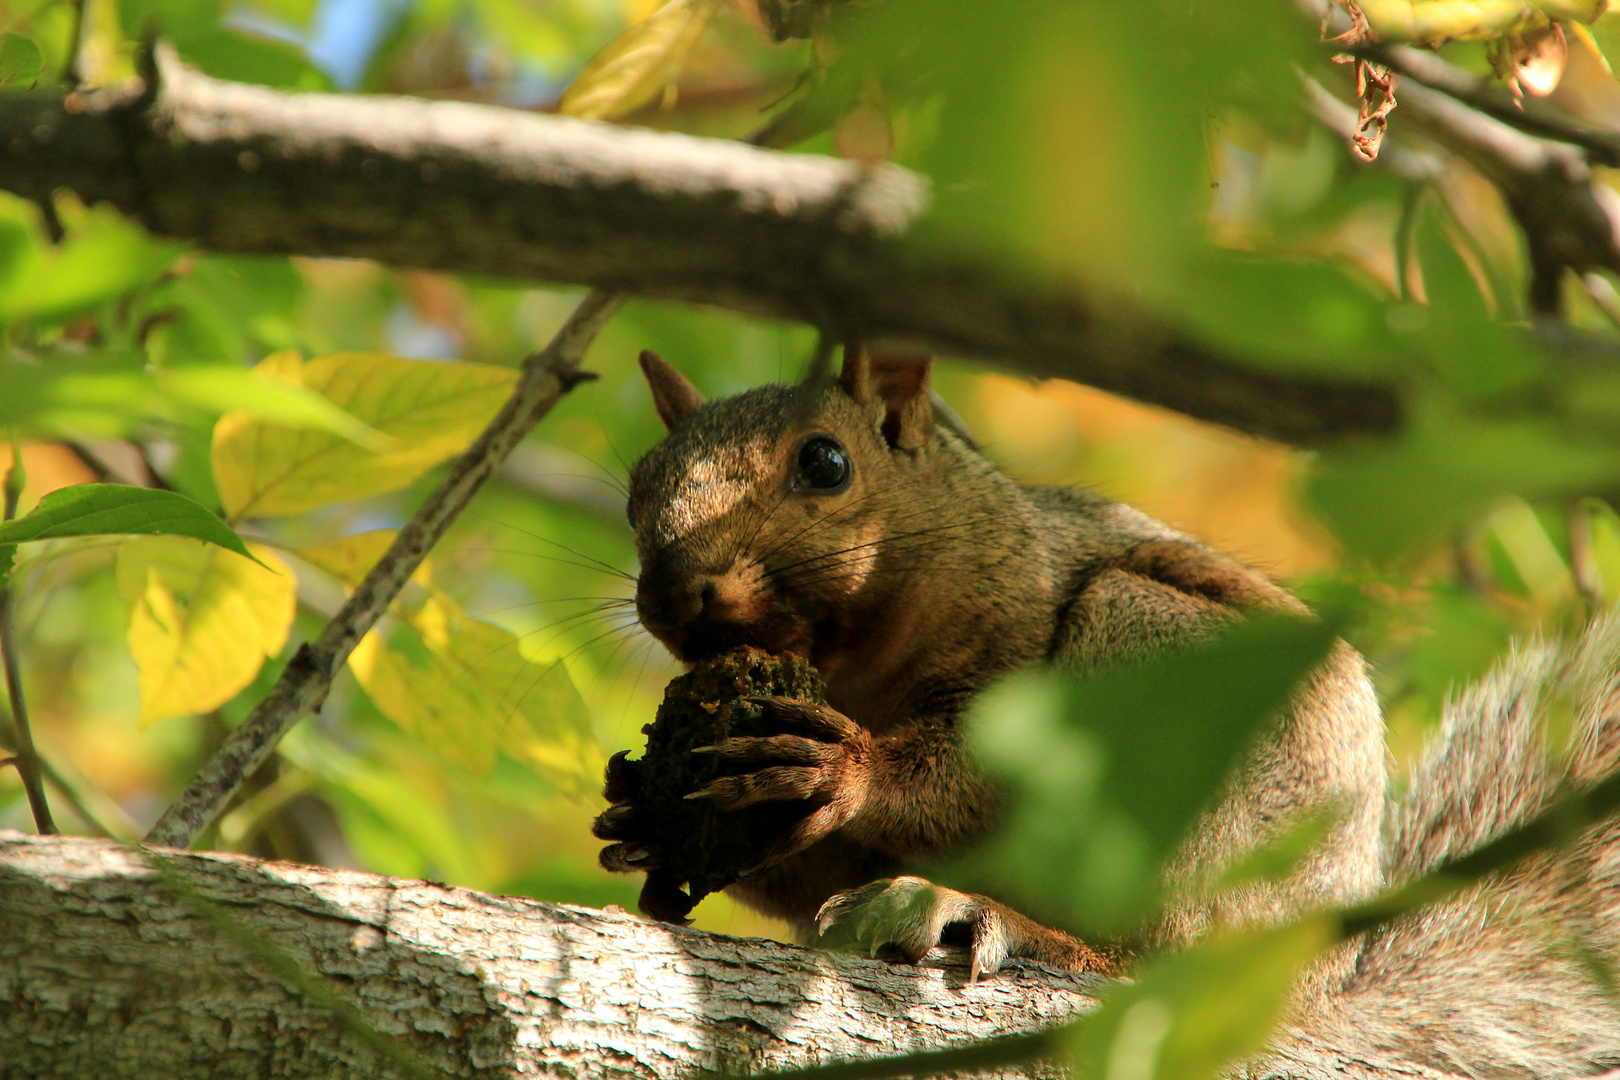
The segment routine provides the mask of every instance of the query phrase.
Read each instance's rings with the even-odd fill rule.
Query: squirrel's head
[[[917,356],[873,358],[851,346],[837,381],[764,387],[709,404],[688,380],[653,352],[640,357],[659,414],[670,433],[630,470],[629,514],[641,562],[636,608],[644,626],[687,662],[742,644],[810,656],[829,639],[848,639],[860,629],[847,624],[876,603],[905,556],[888,542],[917,528],[930,485],[924,483],[939,450],[928,386],[932,360]]]

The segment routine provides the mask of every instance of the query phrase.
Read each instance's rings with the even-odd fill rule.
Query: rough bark
[[[926,225],[927,181],[895,166],[869,168],[837,160],[462,103],[351,95],[293,94],[209,79],[170,60],[149,76],[153,92],[127,88],[82,94],[12,93],[0,98],[0,188],[42,201],[64,187],[90,202],[109,202],[155,231],[222,252],[343,256],[506,278],[584,284],[609,291],[693,301],[814,324],[837,334],[896,339],[956,355],[982,356],[1038,376],[1060,375],[1252,433],[1304,445],[1391,431],[1403,419],[1398,386],[1254,370],[1181,332],[1122,296],[1107,296],[940,239]]]
[[[140,849],[100,840],[0,834],[0,1077],[333,1078],[410,1075],[410,1063],[391,1062],[275,962],[291,958],[392,1047],[405,1047],[422,1074],[461,1077],[676,1078],[704,1069],[748,1072],[946,1047],[977,1037],[1033,1031],[1091,1008],[1098,979],[1016,963],[993,979],[968,987],[963,969],[906,968],[756,939],[737,939],[649,922],[621,913],[547,904],[418,881],[245,858],[161,851],[161,873]],[[1051,1066],[1033,1065],[1007,1075],[1050,1074]]]

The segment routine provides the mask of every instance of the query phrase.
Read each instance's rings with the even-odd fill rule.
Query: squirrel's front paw
[[[864,804],[872,755],[872,735],[858,724],[828,706],[790,698],[762,697],[747,699],[762,706],[768,720],[792,733],[760,737],[733,737],[692,752],[713,754],[723,767],[747,770],[720,777],[685,797],[710,801],[720,810],[735,811],[761,803],[803,802],[803,815],[761,854],[760,867],[801,851],[848,822]]]
[[[627,760],[627,752],[622,751],[610,757],[605,774],[604,796],[612,804],[594,820],[591,831],[597,838],[612,841],[600,854],[599,859],[603,868],[616,872],[646,871],[658,868],[658,859],[652,847],[643,838],[642,821],[635,804],[641,790],[640,763]]]
[[[1000,906],[986,898],[941,887],[919,877],[906,876],[876,881],[832,896],[819,909],[815,923],[823,945],[876,957],[886,946],[893,946],[909,963],[916,963],[952,931],[971,942],[970,982],[995,973],[1008,955],[1013,943]]]

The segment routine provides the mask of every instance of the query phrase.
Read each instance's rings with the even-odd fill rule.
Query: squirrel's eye
[[[834,491],[847,486],[852,470],[847,454],[835,440],[825,436],[817,436],[806,441],[799,449],[793,487],[798,490],[821,491]]]

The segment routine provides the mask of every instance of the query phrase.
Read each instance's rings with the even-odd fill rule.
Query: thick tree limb
[[[1393,430],[1403,417],[1397,387],[1260,372],[1193,340],[1121,297],[1101,296],[942,242],[919,223],[928,202],[926,182],[906,171],[481,106],[380,97],[292,94],[213,80],[166,61],[152,93],[9,94],[0,99],[0,187],[39,201],[65,187],[88,201],[109,201],[153,230],[215,251],[364,257],[401,265],[555,282],[719,305],[740,311],[809,322],[837,334],[899,339],[958,355],[989,357],[1033,375],[1060,375],[1252,433],[1303,445]]]
[[[1015,962],[993,979],[968,987],[963,969],[913,969],[754,939],[726,938],[612,913],[499,897],[424,882],[236,857],[163,852],[160,873],[139,850],[106,841],[0,835],[0,1075],[37,1078],[374,1077],[401,1073],[339,1021],[306,984],[312,979],[432,1076],[675,1079],[702,1069],[751,1072],[944,1048],[979,1037],[1040,1031],[1092,1007],[1100,979]],[[1030,1064],[1001,1075],[1048,1074],[1051,1068]],[[301,975],[280,970],[286,960],[297,961]]]
[[[243,782],[266,761],[284,734],[308,712],[319,708],[336,676],[357,644],[387,610],[416,569],[481,487],[541,418],[577,383],[595,377],[579,371],[579,363],[601,327],[619,307],[622,298],[597,292],[587,296],[544,350],[528,358],[510,398],[472,445],[452,465],[446,477],[396,536],[392,544],[317,638],[301,646],[270,691],[193,778],[148,834],[147,843],[185,848],[215,820]]]

